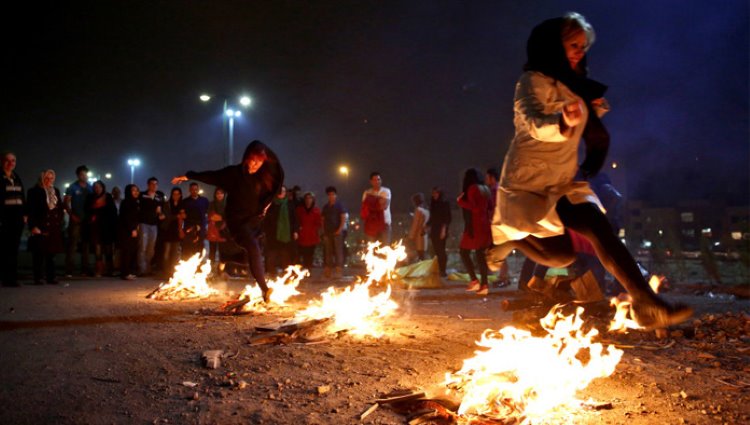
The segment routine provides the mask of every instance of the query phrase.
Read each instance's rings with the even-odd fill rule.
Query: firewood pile
[[[247,341],[251,345],[259,345],[272,344],[276,345],[296,343],[303,344],[315,344],[327,342],[330,339],[334,339],[339,337],[346,332],[346,330],[333,333],[328,332],[328,326],[331,320],[330,318],[311,320],[293,323],[285,322],[256,327],[254,332]]]

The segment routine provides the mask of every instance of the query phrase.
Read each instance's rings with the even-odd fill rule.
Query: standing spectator
[[[301,205],[303,201],[301,193],[302,191],[300,185],[295,185],[287,191],[287,195],[289,200],[291,204],[292,210],[296,212],[297,207]],[[296,264],[300,262],[301,255],[299,249],[296,239],[292,244],[292,256],[293,260],[292,262]]]
[[[391,226],[392,220],[390,208],[391,196],[391,192],[389,188],[382,186],[382,179],[379,172],[375,171],[370,174],[370,182],[371,188],[364,191],[362,198],[362,203],[361,216],[364,220],[365,233],[370,242],[379,241],[386,246],[391,243]]]
[[[462,208],[465,226],[459,246],[462,261],[471,278],[467,291],[476,291],[478,295],[488,295],[488,269],[485,256],[485,250],[491,245],[490,217],[491,211],[491,194],[483,179],[479,170],[472,168],[466,171],[463,179],[462,192],[457,199],[458,205]],[[481,276],[481,285],[477,278],[471,256],[473,250]]]
[[[165,218],[161,224],[161,232],[163,239],[163,259],[162,276],[167,278],[173,274],[176,265],[180,257],[181,233],[183,230],[182,222],[178,217],[180,211],[184,209],[182,195],[182,191],[180,187],[173,187],[170,194],[170,198],[166,204],[164,212]]]
[[[25,212],[25,194],[22,181],[15,171],[17,158],[13,153],[7,152],[2,155],[2,164],[3,172],[0,184],[0,278],[3,286],[20,286],[17,280],[18,258],[18,253],[21,237],[26,219]]]
[[[208,217],[208,223],[206,233],[206,238],[209,243],[209,259],[213,265],[218,265],[221,261],[221,250],[227,239],[227,234],[228,230],[225,220],[225,191],[221,188],[217,187],[214,191],[213,200],[209,203],[207,215]],[[214,273],[219,269],[214,266]]]
[[[441,187],[434,187],[432,190],[428,222],[430,238],[431,239],[433,251],[438,261],[440,276],[445,278],[447,275],[446,269],[447,263],[446,245],[448,234],[448,229],[452,218],[450,205]]]
[[[491,167],[487,169],[485,176],[485,183],[490,190],[491,198],[491,203],[490,208],[493,213],[495,211],[497,203],[497,195],[499,183],[500,169],[497,167]],[[498,273],[499,278],[496,285],[498,288],[510,285],[510,280],[507,262],[503,262]]]
[[[88,181],[88,169],[84,164],[76,168],[77,180],[66,189],[64,201],[64,206],[69,215],[67,248],[66,253],[66,275],[72,278],[74,266],[74,257],[80,246],[81,258],[81,274],[85,276],[90,275],[89,262],[89,245],[88,241],[84,236],[86,224],[85,209],[86,200],[92,191],[92,188]]]
[[[331,276],[331,269],[335,266],[335,278],[341,278],[343,274],[344,258],[344,234],[346,225],[347,211],[337,197],[337,191],[335,187],[329,185],[326,189],[328,201],[322,210],[323,224],[324,259],[325,263],[324,274],[326,278]]]
[[[303,266],[308,269],[312,269],[315,250],[320,241],[320,230],[322,226],[322,218],[320,209],[315,206],[315,198],[313,192],[308,192],[304,194],[302,205],[297,206],[296,215],[299,226],[299,232],[298,245],[303,261]]]
[[[226,221],[233,240],[246,251],[249,269],[262,291],[265,304],[270,301],[271,292],[266,283],[260,242],[261,232],[261,225],[268,207],[283,183],[284,175],[283,169],[275,153],[260,141],[255,140],[246,147],[241,164],[228,166],[220,170],[197,172],[190,171],[185,175],[173,177],[172,183],[177,184],[191,178],[223,188],[227,191]]]
[[[426,224],[429,219],[429,211],[423,207],[425,201],[423,193],[417,193],[412,196],[412,202],[415,208],[413,214],[412,221],[409,233],[407,238],[412,242],[416,255],[416,261],[421,261],[425,259],[425,254],[427,243],[427,233],[425,230]]]
[[[121,190],[118,186],[114,186],[111,191],[111,196],[118,213],[119,213],[120,203],[121,205],[122,199],[122,195]]]
[[[121,270],[120,275],[121,279],[132,280],[136,278],[134,273],[135,269],[136,255],[138,247],[139,226],[140,218],[140,195],[139,188],[133,184],[128,184],[124,190],[124,198],[120,207],[118,223],[118,241],[121,255],[120,260],[120,266]]]
[[[55,274],[54,255],[64,251],[63,230],[64,211],[62,199],[59,190],[54,186],[55,174],[54,170],[46,170],[41,174],[38,184],[28,191],[28,224],[31,234],[28,241],[29,248],[32,253],[34,284],[39,285],[43,284],[42,277],[43,272],[48,284],[58,284]]]
[[[191,182],[189,188],[190,196],[186,198],[183,203],[187,216],[185,225],[186,229],[190,229],[191,236],[187,244],[183,243],[183,247],[188,249],[182,253],[184,260],[195,254],[203,251],[207,225],[207,215],[209,204],[208,199],[200,195],[200,188],[197,182]]]
[[[265,243],[265,252],[266,270],[274,279],[277,274],[279,267],[283,270],[292,263],[293,246],[299,235],[299,229],[293,204],[287,197],[286,187],[282,185],[277,195],[269,207],[264,223]]]
[[[164,202],[164,194],[158,190],[158,178],[152,177],[147,180],[147,191],[140,194],[140,218],[139,229],[138,264],[138,271],[139,275],[147,275],[151,274],[151,265],[154,255],[155,247],[159,224],[166,218],[162,210]]]
[[[117,209],[110,194],[106,192],[106,187],[102,181],[96,181],[93,185],[93,192],[88,197],[85,208],[88,228],[88,238],[89,242],[94,249],[96,263],[95,264],[95,277],[101,277],[105,272],[108,276],[112,274],[113,270],[113,246],[116,236]]]

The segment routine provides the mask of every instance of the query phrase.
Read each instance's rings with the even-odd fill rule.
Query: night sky
[[[381,171],[385,186],[392,187],[394,210],[406,211],[411,194],[440,184],[455,199],[466,167],[500,166],[513,134],[512,105],[514,86],[525,60],[525,43],[533,25],[572,10],[586,15],[598,34],[589,56],[590,76],[609,85],[610,113],[603,119],[613,137],[609,163],[618,162],[618,169],[607,169],[626,196],[665,205],[686,199],[718,199],[736,206],[750,203],[749,53],[748,1],[427,1],[101,1],[32,3],[25,10],[4,12],[5,72],[1,149],[17,153],[18,171],[29,188],[44,167],[57,170],[59,187],[74,179],[74,167],[84,163],[98,174],[113,173],[110,186],[129,182],[128,157],[138,156],[143,163],[136,171],[136,183],[143,186],[147,177],[157,175],[165,192],[170,178],[186,171],[212,169],[225,166],[226,144],[222,137],[221,100],[203,104],[197,98],[203,92],[235,98],[241,94],[252,96],[253,104],[235,124],[236,160],[250,139],[261,139],[277,152],[287,173],[286,183],[316,192],[322,204],[326,184],[339,185],[351,209],[371,170]],[[336,171],[343,163],[352,169],[348,182]]]

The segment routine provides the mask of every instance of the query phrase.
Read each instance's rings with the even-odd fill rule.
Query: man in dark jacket
[[[226,221],[231,235],[235,242],[247,252],[250,271],[262,289],[265,302],[269,301],[270,293],[264,277],[264,267],[260,241],[261,232],[261,224],[267,209],[283,183],[284,173],[277,156],[266,145],[256,140],[249,144],[244,153],[241,163],[218,170],[199,172],[189,171],[184,175],[173,178],[172,183],[177,184],[189,180],[196,180],[225,189],[227,194],[226,213]]]
[[[25,212],[25,195],[23,185],[19,176],[15,173],[16,157],[13,153],[7,152],[2,155],[2,176],[0,182],[0,278],[3,286],[20,286],[17,280],[17,263],[20,240],[26,219]]]

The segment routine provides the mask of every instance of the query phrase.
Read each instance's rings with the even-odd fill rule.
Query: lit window
[[[694,216],[692,212],[685,212],[681,213],[681,221],[687,223],[693,222],[694,220]]]
[[[701,231],[702,235],[705,236],[711,236],[712,230],[711,232],[711,228],[703,228]]]
[[[652,246],[652,242],[648,240],[644,240],[642,243],[642,247],[646,248],[650,248]]]
[[[742,233],[740,232],[731,232],[731,236],[733,240],[741,240],[742,238]]]

